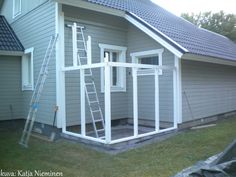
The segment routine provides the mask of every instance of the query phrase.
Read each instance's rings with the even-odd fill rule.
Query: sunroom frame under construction
[[[177,129],[178,117],[178,87],[177,66],[165,66],[142,64],[135,63],[115,62],[111,62],[107,60],[103,62],[97,63],[92,63],[92,55],[91,38],[92,37],[88,36],[87,47],[87,64],[83,65],[79,65],[77,58],[76,41],[76,30],[77,26],[75,24],[71,26],[72,30],[73,54],[73,65],[67,67],[63,66],[61,71],[64,76],[66,72],[79,70],[80,76],[80,105],[81,117],[80,122],[81,132],[77,133],[71,132],[66,129],[66,116],[62,122],[62,132],[65,134],[88,140],[105,144],[113,144],[153,135],[160,133]],[[110,74],[112,67],[131,68],[132,71],[133,83],[133,135],[131,136],[118,139],[112,139],[111,132],[112,131],[111,124],[112,117],[111,114],[111,74]],[[105,132],[105,136],[103,139],[90,136],[86,135],[86,113],[85,109],[86,105],[85,86],[85,70],[90,69],[95,69],[95,68],[99,69],[104,72],[104,97],[105,103],[104,108]],[[155,116],[154,120],[155,124],[155,130],[150,132],[139,134],[138,128],[139,124],[138,115],[138,90],[137,81],[138,77],[147,76],[145,75],[150,75],[154,76],[155,96]],[[160,129],[159,96],[159,75],[165,70],[172,71],[173,81],[173,126],[168,128]],[[139,72],[141,68],[151,71],[147,73]],[[175,63],[179,63],[177,62],[178,58],[177,57]]]

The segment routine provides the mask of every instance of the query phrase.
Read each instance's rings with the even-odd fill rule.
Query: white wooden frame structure
[[[79,66],[77,61],[76,36],[76,25],[72,25],[73,47],[73,65],[68,67],[63,66],[61,71],[65,74],[66,72],[71,71],[80,70],[80,83],[81,119],[81,133],[77,133],[71,132],[66,130],[66,117],[62,122],[62,129],[63,133],[84,139],[106,144],[113,144],[156,134],[172,130],[177,129],[178,116],[178,104],[177,97],[178,92],[177,75],[177,71],[176,67],[172,66],[160,66],[143,64],[105,61],[100,63],[92,63],[91,46],[91,37],[88,37],[87,46],[87,53],[88,61],[86,65]],[[111,133],[111,84],[110,73],[112,67],[132,68],[133,86],[133,136],[112,140]],[[105,110],[104,108],[105,116],[105,139],[102,139],[89,136],[86,135],[86,122],[85,107],[86,103],[85,96],[85,69],[93,69],[95,68],[103,69],[104,73],[104,84],[105,82],[104,90]],[[138,93],[137,78],[144,75],[138,73],[139,68],[143,68],[152,70],[153,72],[148,75],[154,75],[155,87],[155,130],[151,132],[140,134],[138,132]],[[168,70],[173,72],[173,110],[173,127],[168,128],[160,130],[159,107],[159,76],[163,70]]]

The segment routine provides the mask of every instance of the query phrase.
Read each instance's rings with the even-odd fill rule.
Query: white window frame
[[[31,48],[26,49],[24,53],[25,55],[22,56],[22,91],[31,90],[31,91],[34,90],[34,71],[33,67],[34,65],[33,66],[34,61],[33,63],[34,59],[33,61],[34,55],[33,56],[34,49],[33,47]],[[31,83],[30,85],[26,85],[24,84],[25,80],[27,80],[26,76],[27,77],[28,76],[24,73],[25,69],[26,69],[24,64],[25,62],[24,63],[25,58],[24,57],[28,54],[30,54],[31,58],[30,57],[31,63]]]
[[[21,14],[22,6],[22,0],[13,0],[13,19],[20,15]],[[19,1],[19,10],[20,11],[16,12],[15,6],[16,8],[16,1]]]
[[[104,51],[111,51],[118,52],[119,54],[118,58],[118,62],[122,62],[125,63],[126,61],[126,55],[127,47],[113,45],[105,44],[99,44],[100,50],[100,61],[103,62],[104,62]],[[119,74],[119,77],[118,77],[120,85],[118,86],[111,86],[111,92],[126,92],[126,68],[118,67],[117,66],[117,70]],[[104,93],[104,68],[101,68],[101,92]]]
[[[146,57],[158,56],[158,66],[162,66],[162,55],[164,51],[164,50],[162,47],[161,49],[157,49],[144,51],[131,53],[130,55],[132,59],[132,63],[139,63],[139,60]],[[142,71],[142,73],[145,72],[150,72],[148,71],[150,70],[146,69]],[[159,75],[162,75],[162,71],[159,71]]]

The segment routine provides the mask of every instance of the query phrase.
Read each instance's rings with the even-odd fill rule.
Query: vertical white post
[[[133,68],[133,72],[132,70],[133,76],[133,111],[134,127],[134,136],[136,136],[137,138],[138,134],[138,101],[137,86],[137,68]]]
[[[62,5],[57,3],[55,5],[55,18],[56,24],[55,33],[60,35],[56,44],[56,78],[56,100],[58,108],[57,121],[57,128],[62,128],[62,131],[65,132],[66,130],[66,118],[65,99],[65,73],[60,69],[65,66],[64,65],[65,58],[64,51],[64,14],[62,11]]]
[[[88,36],[87,47],[87,64],[90,65],[91,65],[92,61],[92,51],[91,40],[91,36]]]
[[[73,66],[78,66],[77,55],[77,24],[75,23],[73,23],[72,30],[72,42],[73,56]]]
[[[155,69],[155,131],[157,131],[158,133],[159,129],[159,123],[160,125],[159,118],[159,70],[157,69]]]
[[[80,102],[81,110],[81,135],[84,136],[86,135],[86,125],[85,110],[85,86],[84,73],[84,69],[80,69],[80,94],[81,104]]]
[[[177,128],[178,112],[178,101],[177,86],[177,71],[176,67],[173,71],[173,104],[174,110],[173,112],[174,116],[173,114],[174,120],[174,128]]]
[[[111,141],[111,85],[110,80],[111,82],[110,77],[110,67],[108,61],[105,61],[106,65],[105,66],[105,70],[104,68],[105,72],[104,74],[105,78],[105,86],[104,90],[105,98],[105,140],[108,145]]]
[[[177,75],[177,98],[178,104],[177,102],[178,106],[177,105],[178,112],[177,123],[182,123],[182,77],[181,73],[182,75],[181,70],[181,59],[179,59],[176,55],[175,57],[175,64]]]

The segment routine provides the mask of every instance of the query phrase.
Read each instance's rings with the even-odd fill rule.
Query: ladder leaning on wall
[[[28,147],[28,143],[30,136],[32,132],[33,126],[36,118],[36,114],[38,110],[41,93],[42,93],[46,79],[48,75],[48,66],[51,58],[52,52],[54,49],[58,36],[58,34],[51,36],[43,61],[41,67],[37,80],[33,94],[30,102],[30,106],[27,118],[25,124],[22,134],[19,144],[23,146],[24,147]]]
[[[87,100],[91,115],[94,131],[96,138],[104,139],[105,137],[105,123],[104,118],[99,100],[92,70],[91,68],[85,70],[84,79],[85,92]],[[77,51],[77,60],[79,65],[83,65],[88,64],[88,61],[92,59],[88,57],[88,52],[83,30],[85,28],[81,26],[78,26],[75,22],[72,27],[72,33],[74,40],[74,44],[76,41],[75,47]]]

